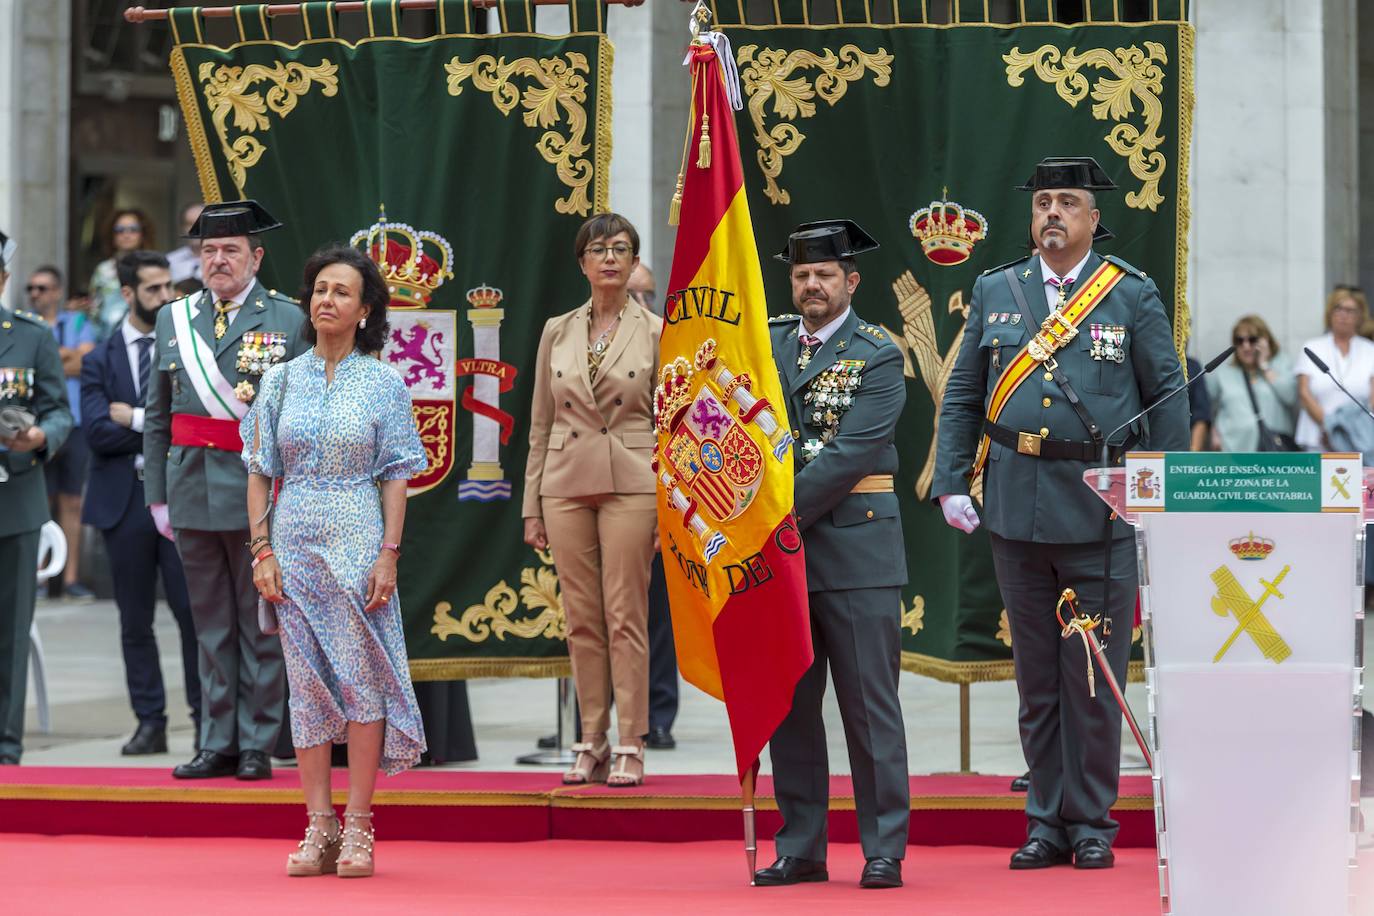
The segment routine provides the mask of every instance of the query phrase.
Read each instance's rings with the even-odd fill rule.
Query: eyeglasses
[[[631,254],[632,249],[630,245],[622,243],[618,243],[609,247],[602,245],[590,245],[584,249],[584,254],[590,255],[594,258],[604,258],[605,254],[609,251],[618,259],[623,259],[627,257]]]
[[[140,225],[124,225],[116,225],[113,231],[117,234],[128,234],[141,233],[142,229]]]
[[[46,293],[56,288],[54,286],[39,284],[28,284],[25,290],[29,293]]]
[[[1255,345],[1261,340],[1261,337],[1254,335],[1246,336],[1238,335],[1233,337],[1233,344],[1239,346],[1244,344]]]
[[[1361,287],[1352,285],[1342,284],[1336,284],[1333,289],[1338,292],[1362,293],[1363,291]]]

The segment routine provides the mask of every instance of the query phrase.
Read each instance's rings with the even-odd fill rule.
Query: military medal
[[[223,338],[227,332],[228,326],[227,315],[233,303],[227,300],[221,300],[215,304],[216,315],[213,327],[214,336],[217,341]]]
[[[803,445],[804,461],[809,462],[819,456],[825,444],[817,439],[813,438],[807,440]]]
[[[251,401],[255,395],[255,389],[252,383],[246,380],[242,380],[234,387],[234,392],[237,398],[242,402],[247,403]]]

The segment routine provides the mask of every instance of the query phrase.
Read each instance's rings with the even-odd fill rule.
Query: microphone
[[[1110,467],[1109,459],[1111,439],[1175,396],[1189,389],[1196,383],[1233,355],[1236,346],[1230,346],[1217,355],[1204,366],[1201,372],[1195,375],[1184,384],[1166,393],[1108,434],[1104,440],[1102,454],[1102,468]]]
[[[1309,359],[1318,369],[1335,383],[1339,389],[1369,417],[1374,420],[1374,413],[1370,410],[1369,406],[1354,396],[1332,373],[1328,365],[1313,352],[1310,348],[1304,347],[1303,351]]]

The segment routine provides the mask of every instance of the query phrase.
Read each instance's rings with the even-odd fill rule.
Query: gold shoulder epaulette
[[[886,341],[889,339],[885,331],[879,326],[866,323],[861,323],[857,329],[865,333],[879,341]]]

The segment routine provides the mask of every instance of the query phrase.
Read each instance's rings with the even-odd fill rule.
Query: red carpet
[[[567,788],[553,772],[503,773],[421,770],[379,780],[376,803],[385,813],[392,839],[477,842],[558,840],[697,841],[737,839],[741,830],[738,788],[733,776],[653,776],[639,789]],[[298,830],[302,799],[295,770],[279,768],[270,782],[243,783],[231,778],[187,782],[172,779],[167,770],[146,768],[0,767],[0,833],[87,834],[114,836],[283,837]],[[1012,849],[1025,839],[1024,796],[1008,792],[1008,776],[925,776],[912,778],[912,845],[981,845]],[[1122,825],[1117,847],[1154,847],[1154,818],[1148,777],[1126,777],[1115,815]],[[835,843],[858,841],[850,779],[832,779],[830,837]],[[759,837],[769,839],[780,825],[770,778],[759,780]],[[343,785],[343,774],[336,773],[336,786]],[[345,801],[336,788],[336,804]]]
[[[363,880],[285,878],[282,871],[292,840],[188,840],[0,835],[0,863],[7,913],[195,914],[362,913],[548,914],[593,912],[599,916],[644,916],[648,914],[904,914],[976,916],[1076,916],[1100,913],[1135,916],[1160,913],[1153,851],[1119,850],[1116,869],[1082,873],[1066,867],[1031,873],[1008,871],[1005,850],[958,846],[910,849],[904,866],[905,888],[867,892],[856,887],[862,859],[858,846],[831,844],[831,883],[783,888],[749,888],[739,842],[688,843],[676,845],[618,842],[465,843],[461,845],[387,840],[389,822],[379,814],[378,876]],[[771,843],[759,855],[771,862]]]

